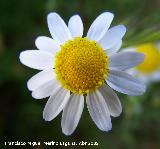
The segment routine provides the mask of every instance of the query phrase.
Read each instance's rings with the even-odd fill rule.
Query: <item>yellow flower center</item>
[[[153,44],[151,43],[147,43],[149,44],[145,44],[138,46],[136,51],[139,52],[141,52],[145,54],[145,57],[144,62],[137,66],[137,70],[141,72],[146,74],[153,73],[155,71],[159,69],[160,65],[160,53],[157,47]]]
[[[85,94],[89,92],[93,91],[102,85],[107,75],[109,70],[108,65],[108,58],[106,54],[100,45],[94,41],[92,41],[86,38],[75,37],[73,40],[68,40],[65,44],[61,46],[61,50],[60,51],[56,53],[55,62],[55,70],[57,77],[58,81],[59,80],[63,87],[69,90],[74,93],[81,94]]]

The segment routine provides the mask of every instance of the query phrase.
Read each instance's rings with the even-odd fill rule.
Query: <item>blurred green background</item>
[[[76,148],[96,148],[103,149],[107,148],[112,149],[133,149],[137,148],[144,149],[160,149],[160,83],[155,83],[148,86],[147,92],[143,96],[135,97],[119,94],[123,107],[123,111],[120,117],[114,118],[112,119],[113,129],[107,133],[100,131],[95,125],[91,119],[85,105],[83,114],[79,124],[75,132],[71,136],[67,137],[62,134],[60,121],[61,119],[61,113],[57,118],[50,122],[45,122],[42,117],[42,113],[47,99],[41,100],[34,100],[27,88],[26,83],[28,79],[38,71],[27,68],[19,62],[19,53],[24,50],[29,49],[35,49],[34,41],[38,35],[50,36],[47,25],[46,17],[49,12],[54,11],[58,12],[64,19],[66,23],[70,16],[79,13],[84,23],[86,33],[90,25],[97,15],[105,11],[110,11],[114,13],[115,17],[112,25],[119,24],[126,24],[128,31],[124,39],[123,47],[124,47],[150,41],[156,41],[160,40],[160,0],[109,0],[7,0],[0,0],[0,102],[0,138],[1,143],[0,148],[8,148],[4,145],[4,141],[55,141],[97,141],[99,145],[97,146],[77,146]],[[43,143],[41,146],[37,146],[36,148],[47,148]],[[75,148],[74,146],[69,146],[69,148]]]

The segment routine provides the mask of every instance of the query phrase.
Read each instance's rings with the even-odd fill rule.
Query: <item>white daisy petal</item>
[[[93,23],[91,25],[87,34],[87,38],[90,38],[88,39],[99,41],[102,37],[103,39],[104,34],[107,32],[108,28],[109,28],[114,16],[112,13],[108,12],[105,12],[103,13],[97,17]]]
[[[72,37],[82,37],[83,35],[83,23],[79,15],[75,15],[71,17],[68,24],[68,27],[72,35]]]
[[[121,103],[117,95],[110,87],[105,84],[103,85],[101,85],[103,86],[99,88],[99,90],[104,98],[108,107],[109,111],[112,116],[116,117],[120,115],[122,111],[122,108]]]
[[[54,65],[54,60],[53,56],[49,53],[44,51],[36,50],[26,50],[28,51],[24,51],[20,53],[20,57],[19,57],[22,64],[23,64],[31,68],[37,69],[40,70],[52,69]]]
[[[131,52],[123,52],[115,54],[110,57],[110,61],[109,65],[110,69],[123,70],[125,70],[136,66],[144,61],[144,59],[145,55],[142,53],[137,52],[133,52],[129,51]]]
[[[43,112],[43,118],[47,121],[51,121],[53,119],[60,113],[67,103],[70,96],[70,94],[66,89],[65,91],[62,87],[58,87],[50,97],[48,100]]]
[[[106,54],[110,56],[113,54],[114,54],[120,49],[122,44],[122,40],[121,40],[119,41],[118,42],[118,43],[114,45],[111,49],[105,50]]]
[[[49,52],[54,55],[56,52],[60,50],[60,46],[59,45],[56,41],[51,38],[43,36],[39,36],[35,41],[35,43],[36,47],[40,50],[43,50]]]
[[[87,95],[86,100],[88,109],[91,116],[91,117],[99,129],[103,131],[107,131],[111,130],[112,126],[111,122],[110,113],[108,109],[108,107],[105,101],[105,100],[98,90],[97,91]]]
[[[151,81],[155,82],[156,81],[160,81],[160,71],[156,71],[158,72],[155,72],[149,76],[146,76],[151,79]],[[149,80],[149,79],[148,78],[148,80]]]
[[[149,76],[144,76],[146,75],[139,73],[141,74],[137,73],[135,77],[137,78],[146,84],[150,82],[151,81],[151,77]]]
[[[104,49],[110,49],[114,47],[118,42],[119,41],[121,40],[124,35],[126,31],[126,27],[122,25],[118,25],[118,26],[113,27],[107,31],[105,35],[103,37],[99,42],[101,44]]]
[[[28,89],[32,91],[33,90],[37,89],[38,88],[45,83],[51,80],[55,79],[55,74],[53,69],[49,70],[45,70],[38,73],[28,80],[27,85]]]
[[[61,87],[60,86],[57,81],[58,80],[53,79],[55,80],[51,80],[47,82],[40,86],[32,92],[32,97],[36,99],[42,99],[47,97],[51,95],[52,93],[57,87],[57,86]]]
[[[67,40],[72,39],[71,34],[67,26],[61,17],[56,13],[50,13],[47,18],[47,19],[49,30],[53,38],[54,39],[61,44],[65,43]]]
[[[109,86],[115,90],[122,93],[130,95],[141,95],[145,92],[146,88],[144,84],[130,75],[124,72],[115,70],[110,70],[110,71],[107,77],[107,80],[106,80]]]
[[[63,133],[66,135],[71,135],[73,133],[77,126],[83,111],[84,103],[84,99],[83,95],[79,95],[73,94],[70,97],[70,98],[68,102],[63,111],[61,124]]]

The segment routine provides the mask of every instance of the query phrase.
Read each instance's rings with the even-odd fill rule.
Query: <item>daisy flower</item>
[[[113,14],[109,12],[105,12],[98,16],[91,25],[87,33],[86,37],[83,37],[83,24],[79,15],[75,15],[70,18],[67,26],[60,16],[55,12],[49,14],[47,18],[48,25],[52,38],[41,36],[36,39],[35,44],[38,50],[28,50],[20,53],[20,62],[27,66],[41,71],[30,79],[27,84],[29,90],[32,91],[32,97],[38,99],[49,98],[43,112],[43,118],[47,121],[51,121],[63,110],[61,123],[62,131],[65,135],[71,135],[76,128],[81,117],[84,106],[84,100],[86,100],[88,110],[92,119],[100,130],[104,131],[108,131],[112,129],[111,116],[115,117],[119,116],[122,111],[122,107],[118,97],[112,89],[125,94],[132,95],[142,95],[145,91],[145,85],[125,72],[124,71],[135,66],[144,60],[144,54],[136,52],[127,52],[117,53],[122,43],[122,38],[126,31],[125,26],[121,25],[115,26],[109,29],[111,23],[113,19]]]
[[[142,80],[143,82],[148,83],[153,82],[160,81],[160,43],[155,43],[157,44],[151,43],[144,43],[146,44],[142,44],[135,47],[129,47],[122,50],[125,51],[134,51],[139,52],[145,54],[145,57],[144,62],[140,64],[128,71],[129,73]]]

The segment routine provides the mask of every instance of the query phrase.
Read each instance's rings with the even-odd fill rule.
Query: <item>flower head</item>
[[[51,34],[52,38],[42,36],[37,38],[35,42],[36,45],[39,50],[29,50],[21,52],[20,57],[20,61],[27,66],[41,71],[30,79],[27,84],[30,91],[32,91],[32,96],[37,99],[49,97],[49,98],[43,112],[43,118],[47,121],[52,121],[63,109],[61,125],[63,133],[70,136],[76,128],[82,113],[84,105],[84,100],[86,100],[87,106],[90,114],[97,127],[103,131],[108,131],[112,129],[111,116],[119,116],[122,111],[121,104],[117,95],[112,89],[125,94],[132,95],[142,95],[145,91],[145,85],[125,72],[124,71],[137,65],[144,60],[144,54],[136,52],[127,52],[117,53],[121,46],[123,37],[126,31],[125,26],[121,25],[116,26],[109,29],[109,28],[114,16],[109,12],[105,12],[98,16],[90,27],[86,37],[83,37],[83,24],[78,14],[71,17],[67,26],[65,23],[57,13],[50,13],[47,18],[49,30]]]
[[[126,50],[139,52],[145,54],[145,57],[144,62],[138,65],[134,68],[128,71],[130,73],[134,75],[142,80],[147,83],[154,81],[159,81],[160,79],[160,47],[158,43],[157,44],[151,43],[144,43],[146,44],[142,44],[135,47],[130,47],[122,50],[125,51],[127,51]]]

